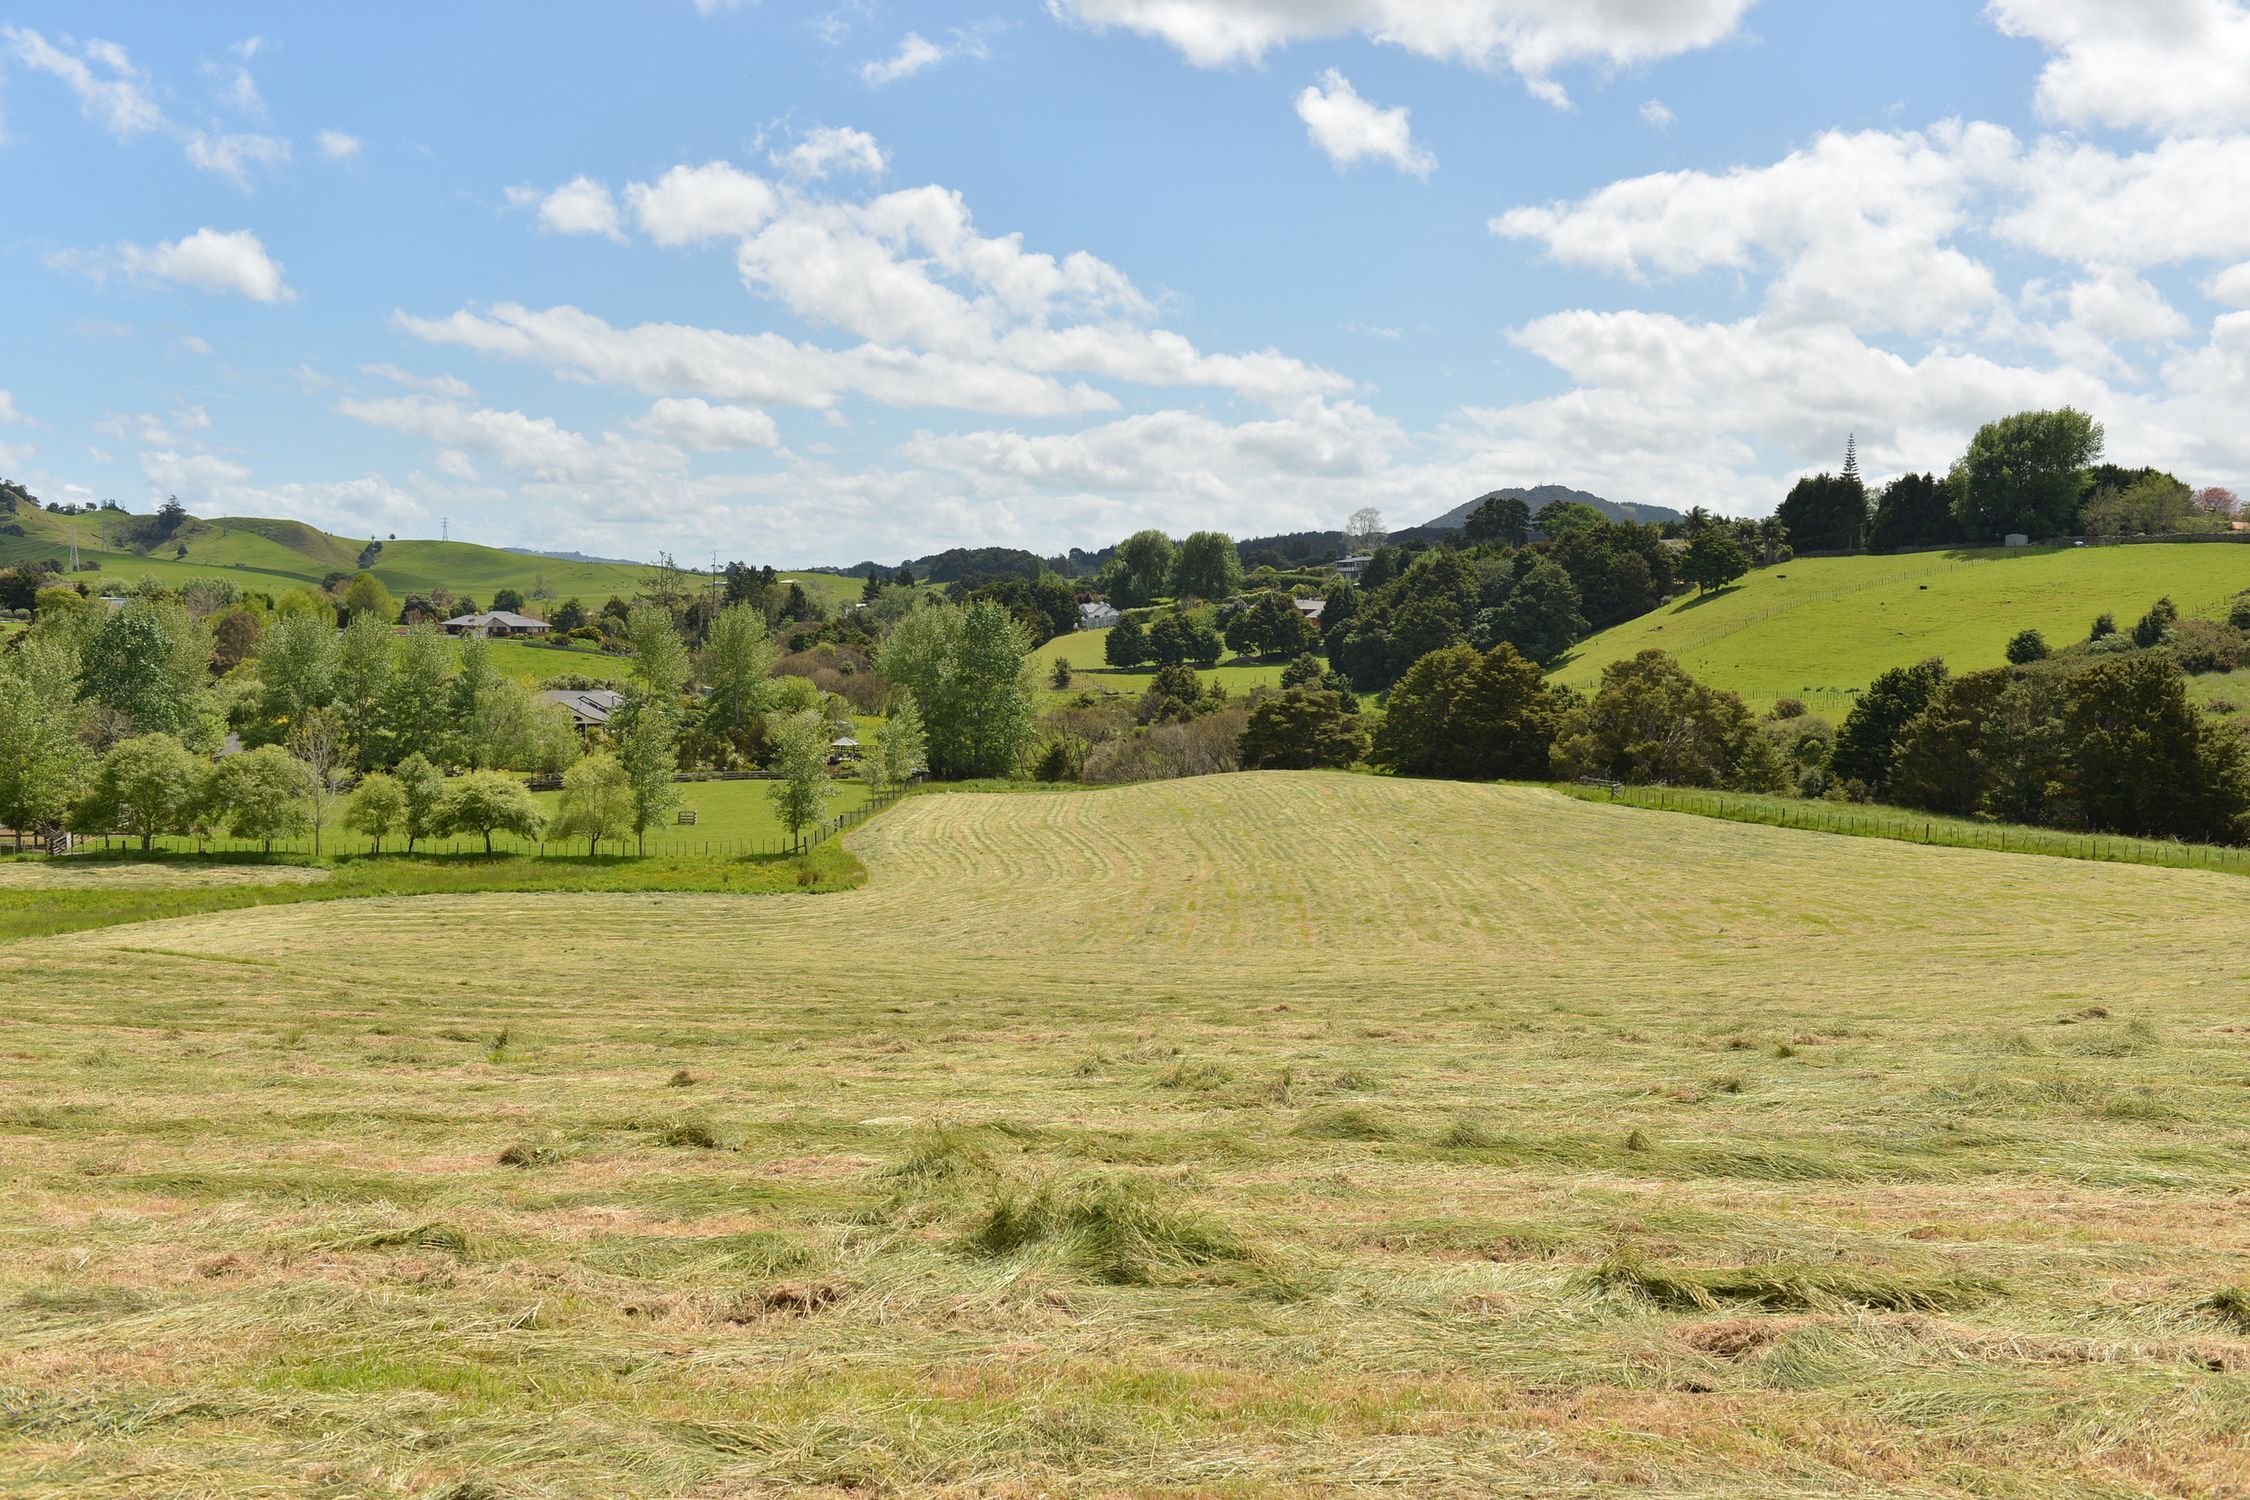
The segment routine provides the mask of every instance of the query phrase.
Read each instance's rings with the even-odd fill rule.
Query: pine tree
[[[1842,477],[1849,482],[1864,485],[1856,456],[1856,433],[1847,438],[1847,452],[1842,471]]]

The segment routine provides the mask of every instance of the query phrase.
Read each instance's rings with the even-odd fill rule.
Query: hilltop
[[[1602,666],[1653,647],[1668,651],[1700,679],[1762,705],[1780,697],[1804,697],[1816,707],[1863,687],[1884,670],[1939,655],[1959,669],[2002,665],[2006,643],[2018,631],[2037,628],[2056,646],[2085,638],[2096,615],[2107,611],[2128,625],[2161,596],[2170,596],[2185,615],[2219,616],[2234,595],[2250,585],[2250,546],[2221,543],[2160,543],[2088,548],[1980,549],[1906,555],[1800,559],[1751,572],[1740,583],[1707,597],[1681,598],[1583,641],[1550,675],[1575,688],[1597,685]]]
[[[1522,500],[1534,515],[1549,503],[1577,503],[1593,508],[1609,520],[1645,524],[1683,523],[1685,514],[1669,508],[1635,502],[1620,502],[1562,485],[1546,484],[1528,488],[1516,487],[1501,488],[1480,495],[1402,535],[1449,532],[1462,529],[1470,515],[1488,499],[1511,498]]]
[[[81,562],[99,564],[99,573],[79,575],[91,584],[133,584],[145,576],[173,586],[198,577],[224,576],[250,588],[278,591],[319,583],[331,573],[370,570],[397,596],[438,587],[485,600],[500,588],[514,588],[528,598],[582,598],[591,608],[612,595],[631,598],[645,586],[652,569],[643,564],[517,550],[455,540],[346,538],[292,519],[186,516],[168,531],[156,516],[114,511],[59,513],[20,503],[0,515],[0,567],[49,559],[65,563],[75,540]],[[858,597],[858,587],[831,574],[786,573],[831,607]]]

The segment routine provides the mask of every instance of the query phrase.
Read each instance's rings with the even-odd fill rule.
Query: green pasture
[[[1799,560],[1752,572],[1740,583],[1708,598],[1687,597],[1588,639],[1551,672],[1552,680],[1581,688],[1597,685],[1602,666],[1652,647],[1667,651],[1707,684],[1736,691],[1757,706],[1793,695],[1822,711],[1837,711],[1881,671],[1938,655],[1962,671],[2003,664],[2006,642],[2021,629],[2039,628],[2056,648],[2085,638],[2096,615],[2106,611],[2127,627],[2160,596],[2170,596],[2186,615],[2219,615],[2236,593],[2250,588],[2250,545],[2173,543],[2080,548],[2009,549]]]
[[[1059,636],[1037,649],[1033,661],[1039,687],[1049,689],[1055,661],[1069,661],[1075,678],[1065,693],[1047,693],[1051,702],[1081,693],[1109,691],[1137,697],[1147,691],[1155,676],[1153,667],[1128,670],[1107,667],[1103,655],[1109,631],[1100,629]],[[1196,673],[1206,687],[1223,686],[1231,693],[1243,694],[1258,686],[1278,687],[1285,661],[1259,662],[1235,659]]]

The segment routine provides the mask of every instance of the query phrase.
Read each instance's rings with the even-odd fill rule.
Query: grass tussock
[[[1379,1111],[1364,1106],[1336,1105],[1309,1111],[1290,1132],[1299,1139],[1333,1141],[1380,1142],[1395,1139],[1398,1132]]]
[[[704,1150],[724,1150],[732,1143],[718,1124],[702,1114],[690,1114],[669,1122],[657,1130],[658,1143],[666,1147]]]
[[[553,1145],[541,1143],[517,1142],[509,1145],[499,1153],[497,1160],[501,1165],[519,1168],[532,1168],[553,1165],[563,1160],[563,1152]]]
[[[2220,1323],[2237,1333],[2250,1335],[2250,1288],[2229,1285],[2199,1305],[2201,1310],[2210,1314]]]
[[[1233,1231],[1206,1216],[1174,1209],[1158,1185],[1142,1177],[1100,1177],[1076,1180],[1050,1180],[1030,1192],[1002,1195],[982,1214],[965,1239],[967,1247],[979,1255],[1001,1257],[1040,1247],[1056,1250],[1066,1262],[1098,1281],[1119,1286],[1155,1286],[1222,1267],[1248,1268],[1257,1259],[1250,1245]]]
[[[1714,1312],[1730,1305],[1752,1305],[1776,1311],[1837,1311],[1853,1308],[1905,1312],[1949,1311],[1988,1304],[2005,1290],[1994,1278],[1960,1273],[1923,1276],[1791,1263],[1713,1267],[1690,1267],[1652,1262],[1632,1252],[1616,1252],[1587,1276],[1594,1289],[1636,1295],[1670,1311]]]
[[[418,1249],[435,1251],[466,1259],[477,1253],[478,1244],[470,1234],[456,1226],[441,1222],[430,1222],[412,1226],[375,1232],[334,1243],[324,1248],[346,1250]]]

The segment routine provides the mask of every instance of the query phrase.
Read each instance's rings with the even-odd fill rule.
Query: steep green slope
[[[1705,599],[1687,598],[1593,637],[1554,669],[1553,680],[1582,688],[1597,684],[1602,666],[1653,646],[1669,652],[1704,680],[1762,704],[1784,696],[1839,700],[1886,669],[1937,655],[1967,670],[2001,664],[2008,639],[2026,627],[2041,630],[2055,646],[2084,638],[2096,614],[2107,611],[2127,626],[2159,596],[2169,595],[2186,614],[2213,615],[2250,583],[2250,545],[2178,543],[2074,549],[2020,549],[1800,560],[1751,573],[1737,586]]]

